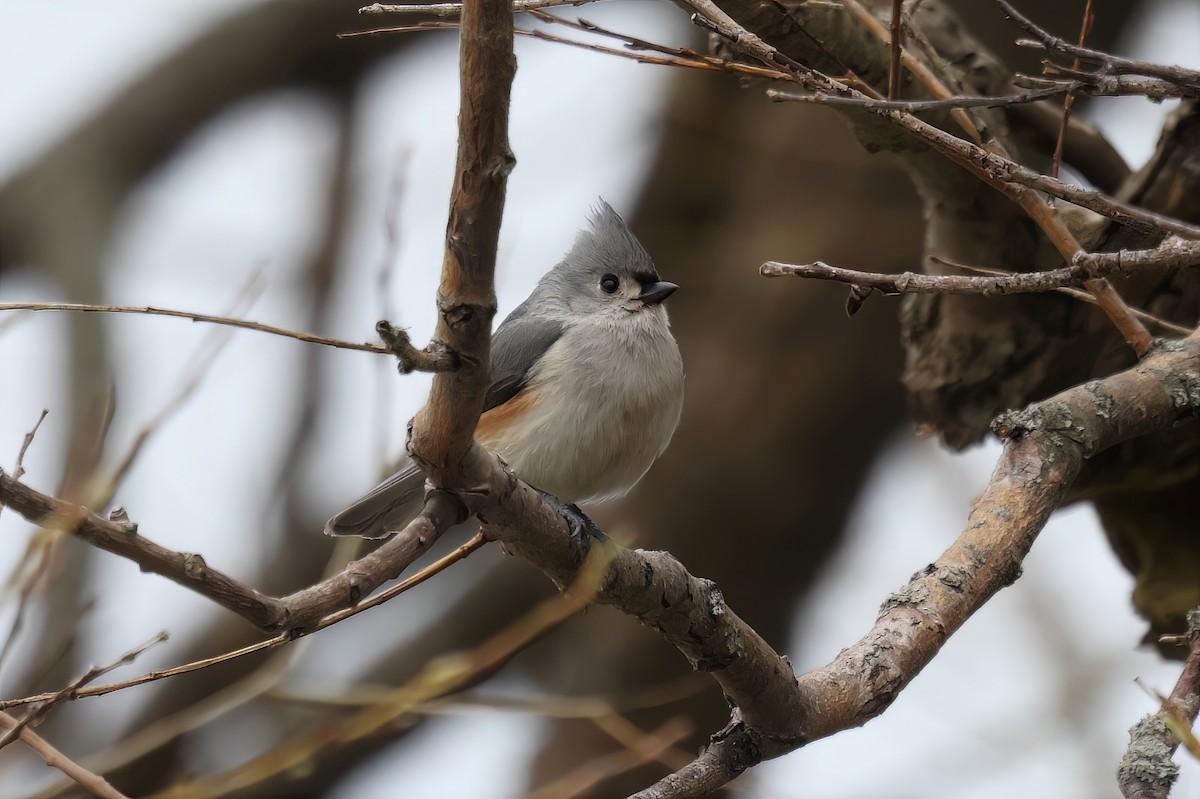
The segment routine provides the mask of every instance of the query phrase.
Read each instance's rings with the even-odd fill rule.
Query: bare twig
[[[1068,129],[1075,98],[1074,93],[1068,93],[1064,100],[1062,121],[1051,161],[1050,176],[1058,178]],[[1094,0],[1086,0],[1085,8],[1081,25],[1079,37],[1079,46],[1084,47],[1095,20]],[[1080,60],[1076,58],[1074,64],[1074,70],[1080,69]]]
[[[38,419],[28,433],[25,434],[17,455],[13,472],[15,478],[19,480],[25,473],[23,463],[25,455],[32,443],[40,426],[48,414],[48,409],[43,408]],[[5,506],[1,497],[0,500],[0,513],[2,513]],[[0,663],[4,658],[0,656]]]
[[[203,669],[257,652],[282,646],[382,604],[428,580],[469,555],[486,544],[488,540],[478,533],[467,542],[428,566],[386,590],[354,606],[340,610],[320,619],[311,629],[285,633],[239,649],[167,669],[150,672],[128,680],[77,690],[73,698],[85,698],[99,696],[132,687]],[[52,692],[17,699],[0,700],[0,710],[46,701],[53,697]]]
[[[1145,250],[1092,253],[1080,252],[1069,266],[1054,270],[983,277],[952,275],[933,275],[909,272],[897,274],[870,273],[831,266],[820,261],[808,264],[787,264],[767,261],[760,268],[760,275],[771,277],[788,275],[841,282],[863,289],[889,294],[923,293],[940,294],[964,294],[988,296],[1052,291],[1059,288],[1081,284],[1090,279],[1117,273],[1125,274],[1144,268],[1182,268],[1200,265],[1200,242],[1170,237],[1158,246]]]
[[[18,603],[9,632],[0,648],[0,667],[2,667],[23,627],[30,599],[33,594],[34,588],[48,566],[48,559],[44,548],[34,546],[31,541],[24,554],[13,569],[0,592],[0,597],[7,599],[8,593],[20,583]],[[25,472],[23,464],[25,455],[42,423],[48,414],[48,409],[43,409],[33,427],[25,436],[18,452],[14,466],[14,473],[18,480]],[[37,564],[32,568],[28,568],[28,563],[37,556]],[[0,496],[0,514],[6,505]],[[20,579],[23,572],[26,579]]]
[[[212,329],[212,334],[195,354],[189,370],[178,386],[175,394],[136,434],[125,456],[106,479],[103,487],[96,487],[95,494],[103,494],[103,498],[93,505],[109,504],[115,492],[137,460],[147,442],[171,417],[181,409],[200,386],[214,363],[232,337],[233,329],[222,326]],[[252,274],[229,309],[231,314],[251,307],[260,294],[264,284],[259,270]]]
[[[577,767],[561,777],[530,793],[530,799],[562,799],[566,797],[579,797],[588,795],[602,782],[651,762],[656,761],[694,731],[692,722],[686,718],[678,717],[668,721],[652,732],[640,734],[638,740],[629,743],[625,749],[597,757]]]
[[[1017,203],[1039,227],[1069,265],[1082,249],[1055,210],[1038,195],[1028,191],[1022,182],[988,169],[988,159],[993,159],[1008,168],[1024,169],[1010,160],[997,139],[992,138],[984,148],[958,138],[909,114],[894,110],[865,108],[870,112],[886,119],[919,138],[935,150]],[[855,97],[865,96],[843,83],[803,65],[777,50],[732,19],[711,0],[681,0],[697,12],[692,19],[704,18],[707,25],[733,43],[735,47],[767,64],[782,67],[793,73],[804,86],[814,92]],[[1153,349],[1153,338],[1115,291],[1104,279],[1093,278],[1083,284],[1096,297],[1098,304],[1140,358]],[[854,12],[869,26],[881,27],[876,19],[865,12]],[[938,87],[938,95],[947,92],[934,75],[931,82]],[[861,5],[855,0],[842,0],[849,10]],[[966,115],[962,109],[954,109],[951,114]]]
[[[1118,56],[1071,43],[1050,33],[1022,14],[1008,0],[996,0],[1006,14],[1027,33],[1036,38],[1036,43],[1023,40],[1018,44],[1032,44],[1058,55],[1072,58],[1085,63],[1099,65],[1094,74],[1101,76],[1140,75],[1171,83],[1186,92],[1185,96],[1195,96],[1200,90],[1200,72],[1176,66],[1168,66]]]
[[[795,81],[791,75],[783,71],[702,54],[686,48],[674,48],[656,44],[630,35],[615,32],[584,20],[574,21],[532,10],[530,14],[540,21],[622,41],[627,49],[620,49],[558,36],[541,29],[528,30],[516,29],[515,34],[553,43],[574,47],[651,65],[685,68],[733,74],[767,80]],[[380,27],[367,30],[339,33],[339,39],[395,33],[422,32],[440,30],[458,30],[458,22],[423,22],[409,25]],[[649,55],[642,51],[651,51],[664,54],[660,56]]]
[[[101,777],[87,770],[68,757],[31,729],[25,728],[19,732],[22,741],[37,753],[47,765],[57,769],[78,785],[101,799],[129,799],[125,795],[118,791],[109,783]],[[16,728],[20,722],[7,713],[0,712],[0,727],[9,730]]]
[[[1037,89],[1054,86],[1067,87],[1074,93],[1100,97],[1107,96],[1138,96],[1155,101],[1179,98],[1200,98],[1200,86],[1179,85],[1160,79],[1137,75],[1101,75],[1045,62],[1043,76],[1033,76],[1017,73],[1013,77],[1013,85]]]
[[[604,579],[612,552],[610,547],[596,546],[579,572],[579,578],[565,593],[545,600],[524,616],[470,652],[443,656],[432,661],[408,683],[392,691],[381,701],[336,724],[325,724],[223,773],[210,777],[177,785],[153,795],[152,799],[213,799],[251,786],[312,760],[317,754],[333,745],[347,744],[366,738],[433,699],[463,690],[494,672],[547,631],[577,614],[594,601]]]
[[[368,15],[383,14],[430,15],[442,17],[461,17],[464,3],[448,3],[401,5],[376,3],[359,9],[359,13]],[[599,0],[512,0],[510,5],[512,13],[518,13],[563,6],[579,6],[598,1]]]
[[[890,53],[888,90],[887,99],[893,101],[899,100],[902,82],[901,63],[903,19],[903,0],[892,0],[891,16],[889,30],[890,40],[889,45]]]
[[[1159,327],[1164,331],[1179,336],[1187,336],[1194,330],[1195,326],[1190,327],[1178,324],[1140,309],[1131,307],[1131,312],[1144,322]],[[1002,276],[1011,276],[1017,273],[958,262],[936,256],[928,256],[931,261],[950,267],[989,275]],[[1088,292],[1068,287],[1060,287],[1053,290],[1083,302],[1095,305],[1096,299]]]
[[[164,630],[143,644],[130,650],[111,663],[103,666],[93,666],[77,679],[28,710],[15,726],[10,727],[0,739],[0,750],[21,736],[22,731],[30,726],[35,726],[57,705],[76,698],[83,687],[98,678],[124,665],[131,663],[140,655],[154,646],[167,640],[169,634]]]
[[[957,96],[935,100],[882,100],[871,98],[860,98],[823,94],[799,94],[777,89],[767,89],[766,94],[771,100],[801,102],[839,107],[857,107],[904,111],[910,113],[940,110],[1009,106],[1035,102],[1064,95],[1082,85],[1078,82],[1060,83],[1020,93],[995,97]]]
[[[0,469],[0,498],[29,521],[45,525],[60,525],[91,545],[126,558],[138,564],[143,570],[158,574],[202,594],[265,630],[272,630],[285,621],[284,609],[279,601],[249,588],[225,574],[208,566],[201,555],[169,550],[139,535],[136,525],[123,518],[116,520],[103,518],[82,506],[42,494],[21,483]]]
[[[72,303],[0,303],[0,312],[13,311],[59,311],[93,313],[136,314],[162,316],[187,319],[192,321],[226,325],[296,339],[303,342],[338,348],[385,354],[390,353],[387,348],[378,344],[349,342],[251,321],[195,312],[149,306],[127,306]]]
[[[901,48],[899,55],[901,62],[937,99],[946,100],[950,99],[955,95],[927,65]],[[841,0],[842,6],[869,32],[883,45],[889,46],[890,36],[887,30],[877,18],[858,0]],[[979,124],[979,118],[970,116],[961,108],[950,108],[950,113],[955,122],[974,142],[979,143],[983,138]],[[864,92],[869,97],[873,96],[868,92]]]
[[[23,464],[24,458],[36,435],[42,423],[48,415],[49,410],[44,408],[40,413],[38,419],[28,433],[25,434],[14,465],[14,475],[18,480],[26,473]]]

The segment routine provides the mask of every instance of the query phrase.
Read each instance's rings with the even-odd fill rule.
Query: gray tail
[[[415,466],[410,465],[390,477],[345,509],[333,516],[326,524],[324,529],[325,535],[338,536],[358,536],[366,538],[382,538],[403,529],[421,510],[424,498],[424,474]]]

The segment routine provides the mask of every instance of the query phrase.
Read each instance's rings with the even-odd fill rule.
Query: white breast
[[[541,359],[537,373],[525,391],[533,392],[538,401],[531,411],[493,440],[483,442],[503,456],[518,477],[566,502],[613,498],[627,492],[646,472],[668,444],[681,414],[683,393],[683,368],[678,349],[667,327],[665,313],[637,313],[620,320],[591,325],[573,324]]]

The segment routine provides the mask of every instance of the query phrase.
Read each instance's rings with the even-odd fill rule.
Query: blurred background
[[[868,156],[830,110],[773,104],[725,76],[656,67],[520,38],[510,138],[519,163],[510,180],[497,272],[501,317],[567,249],[599,196],[622,212],[679,291],[668,305],[688,373],[686,411],[672,447],[628,499],[590,510],[601,525],[632,545],[672,551],[695,574],[716,580],[730,605],[801,670],[822,665],[870,628],[880,602],[955,538],[999,451],[993,442],[956,455],[917,435],[905,408],[896,302],[878,298],[848,321],[841,287],[758,277],[762,260],[823,261],[882,272],[920,268],[921,204],[890,156]],[[411,328],[417,342],[430,336],[457,132],[457,35],[445,32],[336,39],[335,33],[367,27],[344,0],[60,3],[5,0],[0,18],[0,302],[52,300],[166,307],[231,315],[350,340],[369,341],[380,317]],[[113,496],[147,536],[277,595],[307,586],[351,556],[319,533],[326,517],[373,484],[402,447],[404,424],[424,400],[428,378],[397,375],[390,359],[238,330],[218,352],[215,328],[162,317],[0,313],[0,462],[8,469],[43,408],[50,410],[24,460],[27,482],[44,492],[87,497],[88,476],[114,470],[145,426],[198,374],[199,387],[153,431]],[[1089,506],[1060,511],[1035,545],[1021,580],[981,610],[879,720],[755,769],[728,790],[753,797],[1110,796],[1128,725],[1156,707],[1133,679],[1168,693],[1180,667],[1138,644],[1146,628],[1129,605],[1133,581],[1111,552]],[[408,595],[286,648],[172,680],[58,707],[38,731],[134,797],[233,766],[342,711],[336,705],[356,686],[400,685],[436,654],[474,646],[553,591],[536,570],[489,547]],[[695,732],[674,754],[691,752],[728,717],[719,689],[649,630],[600,607],[546,635],[473,693],[491,697],[342,748],[239,796],[522,797],[619,747],[593,719],[553,719],[555,703],[501,710],[494,697],[602,696],[645,731],[677,716],[694,720]],[[259,639],[246,622],[169,582],[69,538],[51,543],[9,509],[0,515],[0,565],[7,579],[0,615],[0,697],[52,690],[166,629],[172,637],[113,678],[220,653]],[[1135,56],[1200,67],[1200,6],[1186,0],[1099,1],[1095,44]],[[655,42],[701,46],[685,15],[667,3],[618,0],[567,12]],[[1107,100],[1078,105],[1135,168],[1150,155],[1169,105]],[[0,795],[52,796],[61,783],[26,747],[0,750]],[[989,3],[956,4],[972,30],[1029,72],[1037,60],[1008,46],[1016,33]],[[599,783],[591,796],[621,796],[667,771],[657,763]],[[1083,1],[1036,9],[1046,26],[1073,37]],[[1200,771],[1187,762],[1179,796],[1200,793]],[[431,558],[463,541],[449,535]]]

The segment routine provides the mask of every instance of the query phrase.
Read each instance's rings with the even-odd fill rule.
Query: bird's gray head
[[[662,281],[649,255],[614,209],[601,198],[589,219],[590,227],[580,232],[572,248],[558,265],[544,276],[530,298],[542,306],[554,305],[573,314],[601,314],[612,317],[648,314],[666,319],[662,303],[678,288],[675,284]]]

